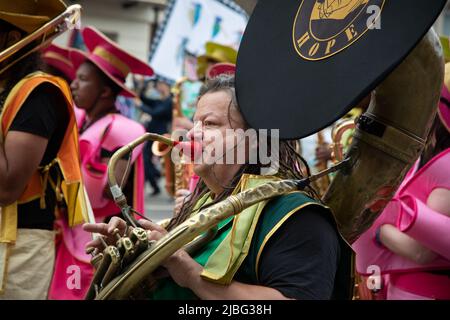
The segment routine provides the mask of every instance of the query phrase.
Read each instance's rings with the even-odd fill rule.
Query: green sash
[[[246,209],[238,215],[229,218],[221,222],[218,226],[218,232],[215,238],[204,247],[192,258],[205,268],[201,275],[204,279],[212,282],[225,285],[231,282],[247,257],[251,262],[241,268],[250,270],[242,270],[253,283],[257,283],[257,274],[259,259],[267,242],[280,226],[293,214],[308,205],[321,205],[300,192],[295,192],[271,200],[258,203]],[[191,290],[177,286],[171,279],[166,279],[159,282],[157,288],[152,295],[151,299],[197,299]],[[260,185],[269,181],[279,180],[275,177],[250,175],[242,175],[241,180],[233,193],[237,193]],[[213,200],[204,198],[197,201],[203,206]]]

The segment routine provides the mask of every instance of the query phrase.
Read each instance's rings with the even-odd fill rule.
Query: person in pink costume
[[[117,96],[135,97],[135,93],[125,86],[125,79],[129,73],[153,76],[153,71],[150,66],[129,54],[94,28],[87,27],[81,32],[88,51],[71,50],[70,57],[76,71],[76,76],[71,85],[72,92],[77,109],[76,115],[80,134],[79,142],[82,174],[88,196],[92,207],[96,222],[103,222],[113,216],[120,216],[121,212],[110,192],[107,180],[107,163],[115,151],[144,134],[145,130],[142,125],[118,113],[115,106]],[[58,251],[55,266],[56,271],[52,282],[49,294],[49,299],[83,299],[89,287],[93,274],[93,269],[90,263],[91,257],[84,252],[85,244],[91,240],[90,235],[80,228],[69,229],[64,221],[60,221],[64,240]],[[137,147],[126,159],[119,160],[115,174],[118,181],[125,181],[123,189],[131,206],[140,213],[144,213],[144,177],[142,147]],[[133,165],[127,170],[128,161]]]
[[[442,91],[437,115],[426,146],[421,156],[409,171],[393,198],[372,226],[352,245],[356,254],[356,270],[363,280],[360,284],[360,293],[367,298],[398,300],[431,299],[450,300],[450,91],[450,64],[447,64],[445,82]],[[373,289],[369,296],[367,288]]]

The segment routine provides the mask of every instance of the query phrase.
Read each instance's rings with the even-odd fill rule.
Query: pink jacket
[[[100,161],[100,152],[101,148],[111,151],[114,151],[141,136],[145,133],[144,127],[138,123],[119,114],[109,114],[96,122],[80,135],[80,152],[83,178],[90,201],[97,219],[106,217],[112,213],[117,213],[118,209],[113,200],[103,197],[103,191],[107,184],[107,165]],[[133,200],[133,207],[139,212],[144,211],[144,179],[143,160],[142,156],[143,144],[132,151],[131,162],[135,164],[135,186],[134,193],[135,199],[128,199],[129,201]]]
[[[429,208],[426,204],[429,195],[435,188],[443,188],[450,189],[450,148],[437,155],[424,166],[418,170],[419,159],[409,171],[393,198],[372,226],[353,244],[353,248],[356,253],[356,271],[365,276],[370,275],[370,266],[379,266],[382,275],[413,273],[434,270],[450,270],[450,217]],[[375,232],[382,224],[390,224],[395,226],[400,230],[439,255],[435,260],[425,264],[419,264],[397,255],[386,248],[378,246],[375,242]]]
[[[103,148],[112,151],[129,143],[145,133],[144,128],[138,123],[118,114],[110,114],[97,121],[80,136],[80,151],[83,177],[86,188],[97,222],[112,214],[121,212],[112,200],[103,197],[103,191],[107,183],[107,165],[100,162],[100,149]],[[93,274],[93,268],[90,264],[91,257],[85,253],[85,244],[92,239],[91,234],[84,231],[80,225],[70,229],[65,221],[57,221],[62,237],[57,249],[54,274],[49,292],[49,299],[61,299],[66,300],[83,299],[89,287]],[[133,201],[133,207],[139,212],[144,213],[144,176],[142,150],[142,145],[134,150],[131,160],[134,164],[134,199],[128,199],[129,202]],[[84,122],[84,111],[76,108],[77,122],[79,126]]]

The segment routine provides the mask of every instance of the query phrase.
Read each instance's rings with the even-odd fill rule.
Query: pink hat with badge
[[[71,50],[70,57],[76,69],[85,61],[88,60],[98,67],[102,72],[123,89],[119,94],[128,97],[134,97],[137,95],[125,85],[126,77],[131,73],[149,76],[153,76],[155,71],[146,63],[126,52],[117,44],[106,37],[103,33],[92,27],[85,27],[82,31],[82,36],[88,52],[83,52],[79,50]]]

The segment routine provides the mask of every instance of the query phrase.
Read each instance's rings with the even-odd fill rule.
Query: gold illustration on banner
[[[380,19],[385,0],[302,0],[293,25],[293,43],[298,54],[303,58],[309,60],[321,60],[332,56],[343,50],[353,44],[370,29],[374,22]]]

